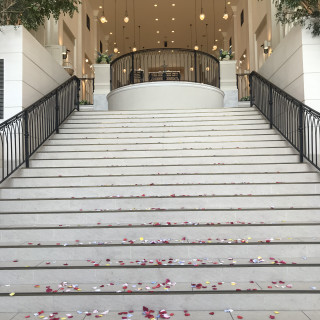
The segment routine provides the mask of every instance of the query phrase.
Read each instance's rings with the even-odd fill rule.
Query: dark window
[[[90,31],[90,18],[87,14],[86,16],[86,22],[88,30]]]
[[[229,46],[232,46],[232,37],[230,37],[229,42]]]
[[[240,18],[241,20],[241,27],[243,25],[244,21],[244,9],[243,11],[242,9]]]
[[[103,45],[101,41],[100,42],[100,53],[104,52],[103,51]]]
[[[164,41],[164,47],[167,47],[168,46],[168,42],[166,41]]]
[[[4,60],[2,59],[0,59],[0,119],[3,119],[4,117]]]

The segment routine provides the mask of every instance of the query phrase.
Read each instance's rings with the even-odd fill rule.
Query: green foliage
[[[52,15],[55,20],[58,20],[61,13],[70,15],[72,17],[74,12],[77,11],[77,7],[81,0],[37,0],[39,1],[31,0],[0,0],[0,26],[9,25],[24,25],[27,29],[31,29],[36,30],[39,26],[44,24],[46,18],[50,18]]]
[[[108,55],[106,51],[106,53],[103,53],[97,52],[97,56],[96,61],[97,64],[109,64],[111,62],[113,54],[112,56],[112,54]]]
[[[81,105],[89,105],[90,103],[86,100],[82,100],[78,103]]]
[[[305,26],[312,31],[313,36],[320,36],[320,0],[273,0],[277,9],[276,17],[277,21],[283,24],[290,23],[298,24],[302,26]]]
[[[250,101],[250,96],[246,96],[244,97],[243,97],[239,100],[242,101]]]

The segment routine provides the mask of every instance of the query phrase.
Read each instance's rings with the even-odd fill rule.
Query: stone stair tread
[[[234,239],[230,238],[226,239],[215,239],[211,238],[207,239],[189,239],[184,237],[181,239],[173,239],[169,238],[165,239],[146,239],[142,238],[138,239],[129,239],[125,238],[122,240],[97,240],[85,241],[77,240],[69,241],[61,240],[60,242],[56,241],[34,241],[30,242],[26,241],[8,242],[0,241],[0,248],[27,248],[56,247],[79,247],[112,246],[159,246],[194,245],[264,245],[287,244],[289,243],[302,245],[307,244],[320,244],[320,237],[303,237],[295,238],[291,237],[283,238],[268,238],[254,239],[250,238]]]
[[[163,282],[151,281],[153,282],[142,282],[136,283],[124,282],[84,283],[70,283],[66,282],[58,283],[7,285],[0,285],[0,295],[4,295],[14,293],[15,295],[32,293],[40,295],[53,294],[75,294],[79,291],[81,294],[102,293],[118,294],[116,293],[129,294],[146,293],[155,294],[163,292],[190,293],[194,294],[204,292],[229,292],[236,293],[246,291],[280,291],[285,292],[300,291],[320,293],[320,282],[305,282],[301,281],[291,282],[287,282],[279,280],[265,282],[261,281],[239,282],[228,282],[212,280],[208,279],[208,281],[200,283],[195,280],[193,283],[187,282],[175,282],[165,278]]]
[[[32,269],[73,268],[128,268],[132,267],[137,268],[162,268],[177,267],[181,268],[186,267],[213,267],[218,268],[222,266],[226,267],[231,266],[249,267],[266,266],[271,266],[278,267],[279,265],[286,266],[320,266],[320,257],[270,257],[263,259],[262,257],[242,258],[233,258],[229,257],[215,258],[158,258],[160,257],[152,259],[140,259],[136,258],[128,259],[101,259],[94,260],[90,259],[84,260],[22,260],[0,261],[0,269],[11,269],[22,268],[31,270]]]
[[[95,223],[79,224],[27,224],[7,225],[3,224],[0,226],[0,230],[22,230],[29,229],[33,230],[50,229],[97,229],[120,228],[129,229],[136,228],[140,229],[149,228],[195,228],[210,227],[214,228],[227,227],[242,227],[246,228],[252,226],[252,227],[265,226],[305,226],[320,225],[320,220],[306,221],[303,220],[299,221],[284,221],[286,220],[268,222],[260,221],[241,221],[237,221],[209,222],[195,222],[187,221],[181,222],[173,221],[161,222],[159,221],[143,223],[125,223],[113,222],[103,223],[99,222]]]
[[[276,311],[272,310],[268,311],[236,311],[229,312],[212,310],[202,311],[185,310],[159,310],[155,308],[153,315],[157,316],[160,311],[165,311],[169,315],[171,320],[180,320],[184,319],[197,320],[207,320],[211,319],[216,320],[236,320],[240,319],[249,320],[270,320],[270,315],[274,316],[276,320],[318,320],[320,315],[320,311]],[[146,316],[141,309],[137,311],[133,310],[111,311],[107,310],[74,311],[59,311],[43,312],[39,310],[32,313],[28,312],[22,313],[0,313],[0,320],[24,320],[30,316],[30,319],[39,319],[48,320],[50,316],[55,312],[55,317],[60,320],[67,320],[71,315],[73,320],[85,320],[96,319],[95,316],[99,316],[98,319],[120,319],[143,320],[147,319]],[[34,315],[40,312],[38,316]],[[188,315],[186,318],[186,312]]]

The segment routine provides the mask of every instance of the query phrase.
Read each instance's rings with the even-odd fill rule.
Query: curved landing
[[[219,88],[203,84],[190,82],[170,81],[161,81],[157,82],[140,83],[119,88],[112,91],[107,95],[109,110],[117,111],[118,110],[148,110],[171,109],[204,109],[223,108],[224,104],[224,93]]]

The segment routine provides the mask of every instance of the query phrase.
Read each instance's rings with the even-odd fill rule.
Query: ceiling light
[[[201,1],[201,8],[200,17],[199,15],[200,20],[204,20],[205,18],[205,14],[203,12],[202,0]]]
[[[194,48],[194,50],[199,50],[199,49],[198,45],[195,45]]]
[[[160,44],[160,41],[157,41],[158,44]]]
[[[99,8],[100,9],[104,8],[100,5]]]
[[[172,3],[173,8],[175,5],[175,3]]]
[[[170,32],[174,33],[176,31],[173,30]]]
[[[172,20],[173,21],[176,19],[173,17]]]
[[[213,51],[217,50],[217,45],[214,45],[212,49]]]
[[[157,7],[159,5],[155,4],[154,3],[154,7]]]
[[[126,1],[126,6],[124,18],[124,22],[127,23],[129,22],[129,18],[127,8],[127,0]]]
[[[158,30],[155,32],[158,34],[161,32]]]
[[[219,29],[220,32],[223,30]]]
[[[174,40],[172,40],[171,43],[174,43]]]
[[[85,63],[86,61],[88,64],[89,60],[90,59],[85,59]]]
[[[134,46],[132,49],[133,52],[136,52],[137,50],[138,49]]]
[[[210,71],[210,67],[206,67],[206,71]]]
[[[226,0],[225,1],[225,9],[223,17],[224,20],[227,20],[228,18],[228,16],[226,4]]]
[[[243,54],[243,58],[246,58],[246,54]]]
[[[119,51],[117,47],[114,47],[114,53],[118,53],[118,51]]]
[[[231,3],[229,0],[227,4],[230,5]]]
[[[160,19],[156,18],[155,21],[158,21]]]
[[[107,20],[105,16],[103,15],[105,14],[103,14],[100,19],[101,23],[103,23],[103,24],[107,22]]]
[[[218,39],[216,39],[215,42],[218,42]]]
[[[112,35],[114,33],[111,32],[108,34]]]

